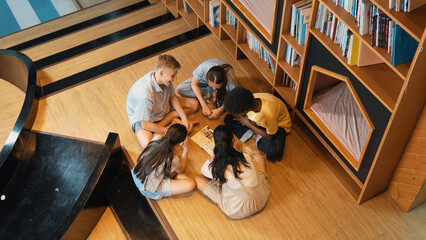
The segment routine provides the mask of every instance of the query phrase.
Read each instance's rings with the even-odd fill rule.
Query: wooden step
[[[147,0],[111,0],[104,3],[79,11],[72,13],[67,15],[21,31],[9,35],[4,37],[0,38],[0,48],[4,49],[13,47],[17,45],[34,39],[60,30],[91,19],[102,16],[109,13],[129,6],[140,2],[149,3]]]
[[[129,27],[149,20],[159,16],[165,13],[164,8],[161,4],[156,4],[154,5],[148,6],[122,16],[96,25],[64,36],[45,43],[21,51],[33,60],[34,62],[57,53],[94,40],[99,38],[119,31]]]
[[[190,30],[190,28],[183,19],[179,19],[172,22],[168,23],[157,29],[152,29],[133,36],[87,53],[77,56],[73,58],[48,67],[38,71],[38,77],[40,85],[43,86],[91,68],[125,55],[178,35]]]

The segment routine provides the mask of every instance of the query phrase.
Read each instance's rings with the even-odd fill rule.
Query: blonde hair
[[[179,70],[181,67],[179,62],[172,56],[167,54],[163,54],[158,56],[155,63],[155,69],[157,70],[161,68],[167,68],[172,69],[175,71]]]

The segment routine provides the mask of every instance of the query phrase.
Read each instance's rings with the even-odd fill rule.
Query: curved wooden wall
[[[36,98],[36,87],[37,77],[35,65],[27,56],[17,51],[0,49],[0,78],[1,78],[9,82],[25,92],[25,99],[21,111],[13,128],[7,139],[5,144],[1,150],[0,155],[0,193],[3,192],[4,188],[14,172],[17,166],[24,147],[25,140],[28,135],[28,130],[30,130],[34,122],[38,106],[38,101]]]

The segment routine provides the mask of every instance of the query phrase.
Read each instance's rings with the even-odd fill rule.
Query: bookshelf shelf
[[[369,47],[373,49],[382,60],[395,72],[402,78],[405,79],[407,76],[412,61],[402,64],[395,66],[392,65],[391,55],[386,51],[388,50],[380,47],[372,46],[369,43],[371,41],[371,37],[367,34],[361,37],[366,43],[367,41]]]
[[[177,7],[176,0],[162,0],[162,1],[166,7],[174,16],[175,17],[177,18],[179,14],[178,13]]]
[[[280,36],[287,42],[299,55],[299,56],[304,57],[304,55],[305,47],[299,44],[297,40],[289,33],[286,33]]]
[[[201,19],[203,19],[204,15],[204,11],[203,6],[200,2],[199,0],[185,0],[186,2],[198,16]]]
[[[298,66],[293,66],[293,67],[289,64],[283,59],[279,59],[278,62],[279,66],[290,76],[290,78],[298,84],[299,84],[300,67]]]
[[[218,38],[219,38],[220,27],[219,26],[217,27],[212,27],[209,22],[206,22],[205,24],[214,35]]]
[[[188,24],[192,28],[196,28],[197,26],[197,15],[193,12],[189,13],[185,12],[183,7],[181,8],[179,8],[178,11],[179,13],[182,17]]]
[[[271,69],[267,67],[267,63],[260,59],[258,54],[253,51],[249,48],[249,44],[245,43],[239,43],[239,48],[255,66],[259,71],[269,82],[269,83],[273,85],[274,74],[273,74]]]
[[[231,26],[227,24],[221,24],[221,26],[223,30],[224,31],[225,31],[228,36],[235,42],[237,42],[237,30],[235,29]]]
[[[403,152],[412,130],[423,108],[425,99],[424,90],[426,88],[424,64],[426,60],[425,52],[416,51],[414,59],[410,62],[396,66],[392,66],[391,56],[386,49],[370,46],[370,35],[360,36],[359,29],[354,17],[331,0],[312,0],[312,5],[305,44],[301,46],[290,34],[293,5],[301,0],[278,0],[282,7],[281,29],[276,31],[279,35],[278,47],[276,54],[259,40],[259,36],[252,34],[266,50],[276,62],[274,73],[257,53],[251,50],[245,40],[246,30],[252,30],[225,0],[220,0],[220,27],[212,28],[209,23],[209,0],[186,0],[196,13],[188,14],[183,11],[182,0],[161,0],[176,17],[180,14],[192,27],[205,24],[221,42],[224,46],[245,70],[252,81],[258,86],[255,92],[277,92],[294,111],[293,118],[297,115],[335,159],[330,159],[324,162],[333,172],[337,178],[357,202],[361,203],[386,190],[389,182]],[[382,104],[381,109],[389,109],[389,121],[385,123],[385,129],[376,151],[370,167],[364,171],[366,175],[365,179],[361,180],[357,177],[360,172],[353,172],[333,149],[334,149],[316,128],[304,117],[304,113],[299,111],[297,104],[301,99],[306,74],[311,74],[304,72],[308,63],[307,56],[311,51],[310,46],[319,46],[311,44],[312,36],[317,39],[316,44],[322,44],[321,49],[329,52],[328,57],[333,56]],[[373,54],[385,62],[377,64],[360,67],[348,65],[348,58],[343,57],[342,50],[330,37],[315,28],[316,17],[320,2],[357,37]],[[371,0],[380,10],[399,25],[419,43],[419,49],[424,48],[426,39],[426,4],[408,13],[395,11],[388,8],[389,0]],[[290,45],[301,58],[300,66],[291,67],[285,60],[286,45]],[[235,17],[237,30],[226,24],[226,7]],[[288,75],[298,85],[295,92],[292,87],[283,86],[284,73]],[[244,87],[246,80],[243,76],[238,82]],[[313,60],[309,54],[309,61]]]
[[[278,85],[277,86],[276,84],[275,89],[280,95],[289,105],[293,110],[296,106],[295,98],[296,94],[296,90],[295,92],[292,88]]]
[[[223,44],[227,50],[228,50],[231,55],[235,57],[236,51],[236,42],[231,39],[230,39],[229,35],[225,32],[223,28],[222,27],[220,35],[220,39]]]
[[[237,29],[226,23],[226,15],[227,14],[226,10],[229,10],[235,17],[235,13],[225,5],[226,4],[221,3],[221,7],[220,11],[221,17],[220,24],[222,28],[236,44],[237,42]],[[238,20],[236,20],[236,26],[240,25],[239,24]]]
[[[426,26],[426,4],[410,12],[399,12],[392,10],[388,8],[388,0],[370,0],[374,4],[389,17],[391,18],[399,25],[417,41],[420,42],[423,32]]]
[[[236,45],[232,40],[228,39],[224,40],[221,40],[224,45],[229,52],[232,56],[235,56],[236,46]]]
[[[332,0],[320,0],[336,17],[338,19],[344,23],[349,29],[353,33],[371,49],[396,73],[402,78],[405,79],[407,76],[408,71],[411,64],[411,61],[407,63],[396,66],[396,67],[392,65],[391,56],[386,49],[374,46],[371,46],[370,41],[371,43],[371,36],[366,33],[363,37],[359,33],[359,27],[358,27],[354,17],[353,17],[341,7],[335,4],[334,4]]]
[[[395,106],[398,96],[403,84],[403,80],[393,71],[390,71],[389,67],[385,64],[379,64],[363,67],[351,66],[347,65],[348,60],[343,55],[342,49],[327,36],[319,31],[318,29],[310,29],[310,32],[344,65],[348,68],[347,69],[363,83],[365,87],[369,89],[385,106],[388,110],[392,112]]]

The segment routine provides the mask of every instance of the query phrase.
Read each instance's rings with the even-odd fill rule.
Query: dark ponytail
[[[147,176],[148,176],[160,166],[164,165],[163,170],[164,176],[170,177],[171,172],[171,166],[173,158],[174,158],[173,147],[180,143],[184,141],[187,135],[187,131],[186,127],[180,124],[174,124],[168,129],[164,138],[150,142],[147,146],[142,152],[134,169],[136,176],[144,182]]]
[[[242,173],[241,168],[241,164],[245,166],[245,167],[249,167],[247,162],[243,154],[239,152],[232,147],[232,141],[233,135],[231,130],[227,127],[223,125],[219,125],[215,130],[213,135],[215,143],[214,152],[214,157],[213,161],[209,166],[212,170],[212,177],[222,183],[227,182],[224,175],[228,165],[231,165],[233,172],[235,178],[240,179],[239,174]]]
[[[217,94],[215,102],[216,107],[220,107],[223,105],[223,101],[226,94],[227,76],[227,74],[225,70],[229,68],[232,68],[232,66],[228,64],[221,64],[223,65],[214,66],[210,68],[206,75],[207,80],[217,84],[222,84],[221,88],[217,89]]]

